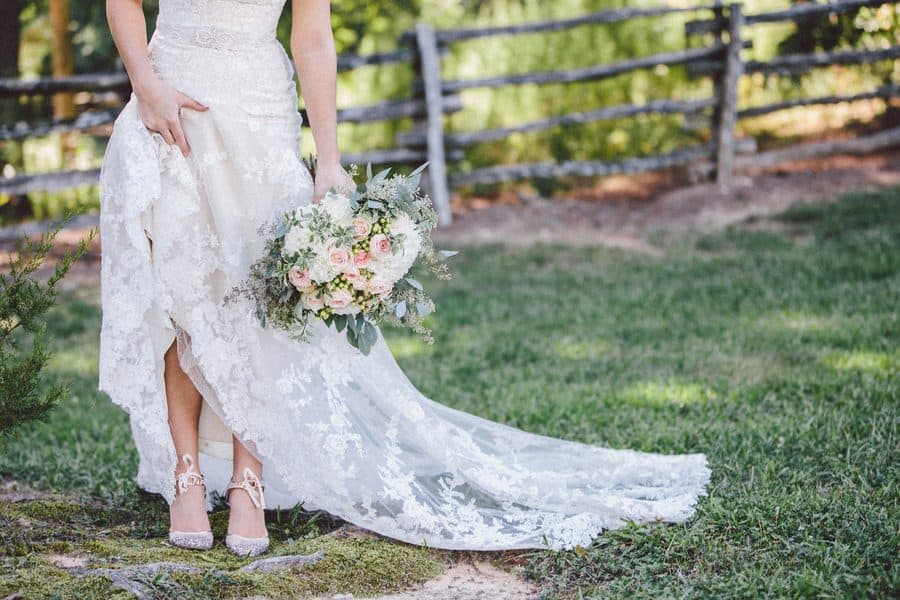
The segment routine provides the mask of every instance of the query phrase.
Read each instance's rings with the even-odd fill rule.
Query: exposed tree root
[[[116,568],[95,568],[77,567],[63,568],[75,577],[101,576],[109,579],[114,587],[122,589],[132,594],[139,600],[148,600],[154,597],[152,588],[148,583],[149,579],[161,572],[178,572],[192,574],[201,574],[203,569],[190,564],[171,562],[155,562]],[[270,557],[256,560],[238,569],[237,572],[270,572],[282,569],[297,569],[320,561],[325,558],[325,553],[321,550],[309,555],[291,555]]]

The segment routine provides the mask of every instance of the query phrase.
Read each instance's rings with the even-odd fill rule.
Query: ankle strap
[[[245,467],[243,471],[244,479],[238,482],[231,481],[226,490],[226,495],[233,489],[242,489],[247,493],[255,507],[261,510],[265,509],[264,486],[259,478],[249,467]]]
[[[177,492],[182,493],[186,492],[190,485],[199,485],[205,488],[205,481],[203,475],[194,469],[194,461],[190,454],[184,454],[181,459],[188,467],[186,471],[177,475]]]

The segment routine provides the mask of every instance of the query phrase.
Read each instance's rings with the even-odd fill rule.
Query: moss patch
[[[325,593],[374,594],[398,590],[427,581],[443,570],[441,554],[435,551],[380,539],[345,538],[318,533],[295,518],[290,523],[296,531],[307,529],[307,538],[293,539],[274,534],[270,555],[309,554],[322,550],[326,556],[321,562],[298,571],[285,570],[274,573],[242,573],[237,570],[255,559],[242,559],[229,554],[220,540],[210,552],[198,552],[172,547],[159,537],[146,537],[138,530],[125,524],[121,512],[57,501],[38,500],[12,503],[0,501],[0,523],[4,530],[4,542],[0,549],[0,598],[21,591],[28,599],[73,598],[129,598],[129,593],[113,589],[108,579],[99,576],[77,577],[53,564],[49,557],[65,556],[86,558],[91,568],[112,568],[156,562],[177,562],[199,567],[202,574],[166,573],[147,578],[145,583],[155,596],[163,598],[234,598],[252,595],[286,598]]]

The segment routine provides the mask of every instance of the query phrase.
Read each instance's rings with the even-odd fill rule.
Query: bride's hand
[[[338,191],[349,192],[353,190],[355,184],[347,172],[341,165],[336,163],[328,165],[321,164],[317,165],[315,181],[314,199],[314,203],[319,203],[328,191],[334,189]]]
[[[188,156],[190,150],[181,125],[180,116],[180,109],[184,107],[199,111],[206,111],[208,108],[197,101],[175,90],[159,78],[153,80],[146,83],[136,95],[138,102],[138,113],[144,125],[152,132],[159,133],[168,144],[175,144],[181,151],[184,156]]]

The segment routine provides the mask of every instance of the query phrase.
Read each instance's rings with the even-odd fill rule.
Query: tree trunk
[[[21,9],[21,0],[3,0],[0,4],[0,77],[6,78],[18,76],[18,65],[20,34],[20,28],[19,13]]]
[[[54,77],[62,77],[74,74],[74,53],[69,28],[70,24],[68,6],[68,0],[49,0],[49,14],[52,33],[52,64]],[[72,93],[59,93],[54,96],[54,117],[58,119],[74,118],[74,102]]]
[[[19,19],[19,15],[21,8],[21,0],[1,0],[0,5],[0,78],[16,78],[19,74],[18,66],[21,25]],[[14,120],[17,102],[15,99],[9,100],[0,100],[0,122],[9,123]]]

